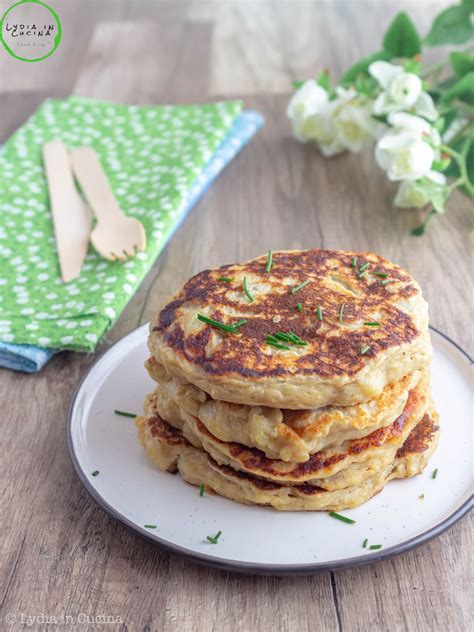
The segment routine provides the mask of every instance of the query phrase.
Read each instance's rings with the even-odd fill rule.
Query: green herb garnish
[[[370,352],[371,347],[367,345],[362,347],[361,346],[360,353],[361,355],[365,355],[369,350]]]
[[[218,281],[227,282],[232,282],[233,280],[233,278],[222,276],[221,276],[217,278]]]
[[[275,339],[271,336],[267,336],[266,339],[266,343],[276,348],[285,350],[289,350],[291,349],[287,346],[280,343]]]
[[[237,328],[247,323],[247,321],[246,319],[242,319],[231,325],[236,328]]]
[[[252,303],[254,302],[254,298],[250,292],[248,288],[247,282],[247,278],[248,277],[244,276],[243,283],[243,288],[246,295],[250,303]]]
[[[383,273],[374,271],[370,274],[383,278],[389,277],[387,273]]]
[[[425,496],[423,495],[425,494],[421,494],[419,497],[419,499],[423,500]]]
[[[388,284],[389,282],[390,284],[390,279],[387,279],[382,281],[381,280],[380,285],[384,286]]]
[[[296,309],[300,312],[304,311],[303,310],[303,307],[301,303],[299,301],[296,305]]]
[[[377,550],[383,548],[383,545],[379,544],[374,544],[376,545],[370,545],[369,548],[371,550]]]
[[[271,248],[268,252],[266,266],[266,271],[268,274],[271,270],[273,262],[273,256]]]
[[[212,543],[215,544],[217,544],[219,538],[222,534],[222,531],[219,530],[215,536],[207,536],[207,540]]]
[[[345,303],[343,303],[340,309],[339,314],[339,322],[343,323],[343,315],[345,307]]]
[[[366,270],[369,266],[370,265],[369,262],[365,262],[364,264],[359,267],[359,271],[360,273]]]
[[[352,260],[352,265],[355,269],[357,266],[357,257],[354,256]]]
[[[323,319],[323,311],[321,307],[322,306],[318,306],[317,311],[317,315],[319,320],[322,321]]]
[[[367,274],[367,270],[366,269],[361,272],[360,273],[358,276],[359,279],[361,279]]]
[[[95,470],[90,474],[94,477],[95,477],[100,473],[99,470]]]
[[[118,410],[114,410],[114,413],[118,415],[127,417],[134,418],[138,416],[136,414]]]
[[[145,523],[144,528],[151,529],[156,529],[157,527],[157,525],[151,524],[146,524]]]
[[[376,321],[371,321],[373,322],[365,322],[363,323],[365,326],[378,327],[380,326],[380,322]]]
[[[200,314],[197,314],[197,319],[214,327],[230,333],[237,333],[237,327],[234,325],[228,325],[216,320],[212,319]]]
[[[348,524],[354,524],[357,522],[356,521],[340,514],[335,512],[331,512],[328,514],[332,517]]]
[[[362,546],[363,548],[367,548],[368,540],[368,538],[366,538],[363,542]]]
[[[199,488],[199,496],[202,497],[204,496],[205,486],[204,484],[201,484]]]
[[[295,287],[290,290],[290,293],[293,294],[305,287],[309,282],[310,284],[310,279],[307,279],[307,280],[303,282],[299,285]]]
[[[438,468],[437,468],[433,471],[432,475],[432,479],[436,479],[438,474]]]

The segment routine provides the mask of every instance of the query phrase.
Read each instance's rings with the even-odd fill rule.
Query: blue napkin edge
[[[190,210],[200,199],[217,177],[264,124],[264,118],[259,112],[252,110],[244,110],[235,120],[227,135],[216,150],[199,176],[191,187],[189,194],[179,210],[180,214],[179,219],[167,237],[162,246],[162,250],[166,247],[172,237],[181,225]],[[28,373],[34,373],[40,371],[55,354],[59,353],[62,349],[47,349],[31,345],[27,345],[4,342],[0,341],[0,367]]]

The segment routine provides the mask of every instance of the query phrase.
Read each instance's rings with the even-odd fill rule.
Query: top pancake
[[[398,266],[375,254],[313,249],[305,251],[281,251],[274,253],[271,271],[266,273],[266,255],[242,264],[235,264],[204,271],[192,277],[151,322],[149,341],[150,352],[174,376],[196,385],[216,399],[237,403],[294,409],[313,408],[329,404],[350,405],[378,396],[385,386],[411,372],[426,367],[432,354],[428,329],[428,310],[419,286],[410,275]],[[308,344],[298,345],[283,342],[289,349],[274,348],[264,340],[277,332],[293,332]],[[247,322],[237,328],[237,333],[226,332],[198,320],[197,313],[229,325],[243,319]],[[243,285],[245,277],[252,302],[246,294]],[[363,324],[378,321],[378,327]],[[306,286],[291,292],[307,280]],[[232,278],[228,283],[219,277]],[[303,312],[298,310],[297,303],[301,303]]]

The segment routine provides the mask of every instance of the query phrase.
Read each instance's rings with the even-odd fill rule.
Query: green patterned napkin
[[[37,111],[6,143],[0,155],[0,196],[1,206],[0,229],[0,337],[2,341],[81,351],[92,351],[102,334],[114,323],[150,268],[170,233],[176,227],[187,193],[213,153],[225,137],[242,108],[241,102],[233,101],[191,106],[127,106],[76,98],[63,101],[49,99]],[[61,281],[41,152],[43,144],[52,139],[62,139],[70,149],[89,144],[97,151],[120,206],[128,214],[137,218],[144,224],[147,235],[147,250],[124,263],[106,261],[89,248],[80,277],[66,284]]]

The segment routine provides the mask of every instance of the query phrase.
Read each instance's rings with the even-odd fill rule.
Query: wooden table
[[[174,631],[377,630],[468,630],[472,574],[470,528],[473,519],[466,517],[437,539],[395,559],[365,567],[294,578],[251,577],[212,570],[169,556],[115,524],[88,496],[72,470],[65,444],[65,419],[70,398],[80,378],[95,359],[124,334],[150,319],[165,298],[186,278],[204,267],[250,258],[272,248],[336,247],[375,250],[407,267],[420,282],[431,305],[431,322],[472,353],[472,207],[462,195],[454,195],[445,216],[434,221],[423,239],[410,238],[409,231],[422,218],[419,212],[397,210],[391,205],[395,189],[376,168],[371,152],[325,160],[315,150],[292,141],[285,112],[292,79],[310,77],[326,66],[336,76],[357,57],[376,49],[388,20],[402,7],[410,11],[423,33],[441,4],[420,2],[262,2],[236,1],[183,3],[136,0],[48,0],[62,18],[64,34],[60,47],[52,57],[35,65],[15,61],[0,50],[1,142],[47,97],[74,94],[140,104],[196,102],[237,96],[266,116],[266,126],[225,171],[184,222],[117,323],[94,355],[60,354],[37,376],[1,371],[0,390],[3,410],[1,492],[3,520],[1,550],[3,618],[9,611],[18,617],[13,629],[21,629],[20,614],[78,617],[78,613],[122,617],[123,625],[110,625],[109,629]],[[3,11],[11,2],[1,1]]]

